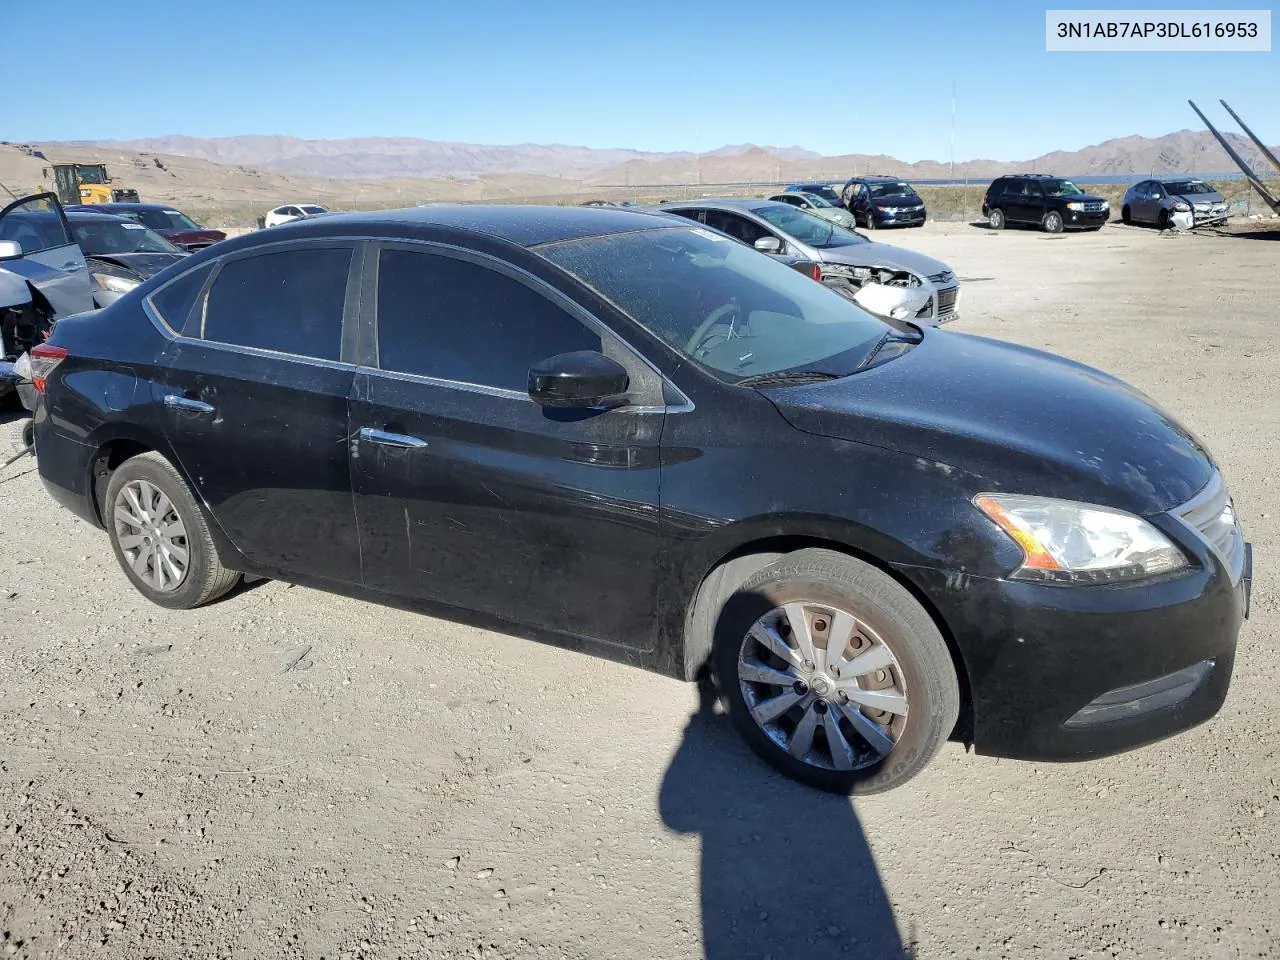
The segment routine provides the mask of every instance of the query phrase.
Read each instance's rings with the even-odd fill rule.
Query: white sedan
[[[264,219],[265,227],[272,227],[305,217],[329,213],[326,209],[318,205],[312,204],[291,204],[277,207],[267,213]]]

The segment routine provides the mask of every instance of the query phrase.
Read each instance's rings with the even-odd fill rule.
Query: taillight
[[[820,264],[815,262],[809,266],[809,274],[812,279],[820,282],[822,279],[822,273]]]
[[[41,343],[33,347],[29,352],[31,375],[31,380],[37,391],[43,394],[45,390],[47,379],[59,363],[67,357],[68,352],[66,348],[45,343]]]

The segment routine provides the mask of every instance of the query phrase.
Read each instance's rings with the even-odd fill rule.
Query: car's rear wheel
[[[750,577],[727,601],[717,623],[713,656],[718,688],[735,727],[757,754],[788,776],[820,789],[845,794],[873,794],[901,785],[925,768],[953,730],[959,710],[959,686],[950,653],[933,620],[905,588],[877,568],[834,551],[807,548],[787,555]]]
[[[1044,231],[1050,233],[1062,233],[1064,225],[1061,213],[1051,210],[1046,213],[1043,219],[1042,223]]]
[[[1007,224],[1007,220],[1005,212],[999,208],[991,208],[988,214],[988,223],[991,229],[996,230],[1003,230]]]
[[[153,603],[173,609],[191,609],[221,597],[233,587],[241,575],[222,566],[206,520],[182,477],[162,455],[150,451],[125,461],[111,476],[104,500],[103,516],[117,560],[134,586]]]

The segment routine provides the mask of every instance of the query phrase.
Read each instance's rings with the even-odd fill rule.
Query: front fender
[[[31,287],[26,279],[0,267],[0,309],[26,306],[32,302],[33,298]]]

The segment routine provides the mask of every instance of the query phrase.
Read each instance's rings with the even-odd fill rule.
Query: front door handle
[[[60,268],[63,272],[72,273],[77,272],[84,268],[84,264],[76,262],[70,262],[61,266]]]
[[[181,411],[206,415],[215,413],[215,407],[205,402],[174,394],[164,396],[164,403],[166,407],[177,409]]]
[[[359,430],[359,436],[361,440],[389,447],[412,449],[424,448],[428,446],[428,442],[421,438],[368,427],[364,427]]]

